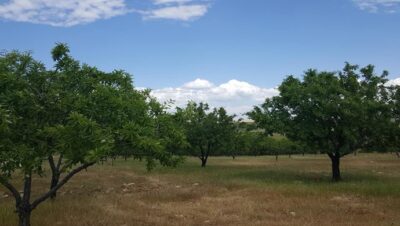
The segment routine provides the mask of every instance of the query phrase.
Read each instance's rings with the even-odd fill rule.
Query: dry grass
[[[32,224],[37,226],[102,225],[106,226],[141,225],[308,225],[400,225],[400,160],[392,155],[364,154],[346,157],[342,163],[344,182],[334,184],[329,181],[330,166],[326,156],[295,156],[291,159],[282,156],[277,163],[273,157],[240,157],[235,160],[228,158],[211,158],[207,169],[200,169],[198,160],[190,158],[181,166],[176,169],[158,168],[152,172],[146,172],[143,163],[131,160],[127,161],[119,160],[113,165],[96,166],[77,176],[60,191],[56,201],[48,201],[35,210],[32,217]],[[0,195],[0,226],[16,225],[16,216],[13,210],[13,201],[10,197],[5,198]],[[47,178],[34,178],[35,191],[44,191],[47,186]],[[0,194],[5,193],[4,189],[0,187]]]

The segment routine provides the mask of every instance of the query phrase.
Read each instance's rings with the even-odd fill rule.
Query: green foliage
[[[59,44],[52,50],[52,55],[55,62],[55,70],[46,70],[42,64],[36,61],[28,54],[14,52],[1,56],[0,63],[1,89],[0,93],[2,146],[1,153],[3,165],[8,165],[8,169],[1,170],[9,174],[20,168],[27,172],[41,172],[42,161],[50,155],[58,155],[62,154],[65,159],[65,168],[69,168],[76,164],[91,161],[96,161],[103,157],[117,155],[120,148],[131,151],[130,155],[145,155],[146,159],[158,158],[168,166],[169,159],[161,156],[165,148],[171,149],[172,144],[176,144],[178,139],[185,140],[181,132],[173,130],[168,132],[170,140],[159,137],[155,128],[156,121],[150,113],[151,107],[148,101],[149,96],[147,92],[138,91],[134,89],[130,75],[122,71],[114,71],[108,74],[88,65],[82,65],[70,56],[68,46],[64,44]],[[172,116],[162,112],[159,120],[166,124],[167,118]],[[152,143],[160,143],[157,149]],[[6,143],[14,144],[6,147]],[[157,104],[152,100],[153,105]]]
[[[253,119],[263,128],[267,126],[267,131],[280,132],[291,139],[300,141],[315,149],[341,156],[348,154],[358,149],[367,147],[379,139],[379,135],[376,131],[388,122],[390,116],[386,102],[387,92],[385,86],[387,73],[385,72],[380,76],[374,75],[373,66],[368,66],[357,72],[357,66],[347,64],[341,73],[335,73],[310,70],[306,72],[302,81],[291,76],[284,80],[279,89],[280,95],[267,100],[261,107],[257,107],[248,115]],[[266,122],[272,118],[281,122],[278,126]]]
[[[131,156],[147,159],[147,169],[152,169],[157,161],[166,166],[174,166],[182,160],[168,151],[176,145],[184,145],[184,137],[183,132],[175,128],[171,115],[163,111],[154,115],[154,108],[158,103],[150,98],[148,91],[141,91],[134,89],[130,75],[122,71],[103,72],[94,67],[79,63],[70,56],[68,46],[64,44],[58,44],[52,51],[52,56],[55,63],[54,70],[47,70],[43,64],[33,59],[29,54],[16,52],[8,53],[0,57],[0,182],[12,192],[16,199],[18,212],[25,220],[36,206],[52,195],[75,174],[104,158],[119,156],[123,150]],[[31,174],[43,174],[43,161],[48,161],[52,172],[51,190],[30,204]],[[24,195],[23,198],[8,181],[16,171],[21,171],[25,176]],[[62,173],[66,174],[64,178],[60,179]],[[58,159],[57,165],[53,159]]]
[[[306,71],[303,80],[290,76],[284,80],[279,87],[280,95],[269,99],[261,107],[257,107],[247,115],[269,133],[278,132],[292,139],[329,155],[332,161],[333,178],[335,181],[340,180],[340,172],[339,168],[340,158],[359,149],[364,149],[383,144],[384,131],[392,119],[391,108],[389,101],[390,97],[387,86],[385,87],[387,72],[383,72],[380,76],[375,75],[373,66],[369,65],[358,70],[358,66],[347,64],[341,72],[319,72],[315,70]],[[280,121],[274,124],[270,121]]]
[[[151,113],[150,113],[153,118],[155,122],[155,130],[156,136],[169,153],[178,154],[183,154],[179,152],[189,146],[187,141],[185,132],[184,127],[180,124],[175,115],[168,112],[170,108],[169,103],[162,104],[157,101],[153,98],[150,98],[149,104],[150,104]]]
[[[72,112],[69,117],[66,124],[58,126],[56,130],[58,134],[55,148],[59,150],[64,150],[64,156],[67,161],[66,165],[71,166],[76,165],[74,164],[97,161],[102,157],[107,155],[107,151],[111,148],[114,141],[111,136],[94,121],[79,113]]]
[[[47,74],[43,65],[33,60],[29,54],[21,54],[17,52],[13,52],[0,58],[0,101],[2,121],[1,128],[2,145],[0,147],[1,176],[9,177],[14,170],[19,168],[26,172],[34,171],[39,173],[42,171],[41,166],[41,161],[46,152],[39,148],[40,133],[43,128],[46,114],[40,103],[41,91],[46,88],[43,83]]]
[[[400,144],[400,86],[393,86],[388,88],[389,98],[387,101],[390,105],[391,117],[388,123],[380,126],[381,139],[379,142],[375,142],[373,147],[371,149],[375,151],[384,152],[390,151],[391,152],[396,152],[400,158],[399,150]]]
[[[208,158],[212,153],[220,151],[224,148],[230,147],[234,134],[235,126],[233,120],[234,116],[229,116],[224,108],[214,109],[210,111],[208,104],[204,103],[199,103],[189,102],[185,109],[177,108],[176,119],[185,129],[187,140],[190,145],[188,149],[190,154],[197,156],[202,160],[202,165],[205,166]]]
[[[286,138],[277,139],[273,137],[268,137],[261,134],[259,134],[259,135],[256,139],[254,146],[255,154],[260,155],[275,155],[296,154],[303,153],[303,147],[293,142]]]

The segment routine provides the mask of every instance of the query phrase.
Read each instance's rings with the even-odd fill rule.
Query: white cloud
[[[193,0],[153,0],[154,4],[158,5],[163,4],[171,4],[176,3],[180,4],[187,3],[191,2]]]
[[[140,13],[144,19],[167,19],[185,21],[190,21],[205,15],[209,8],[208,0],[140,0],[151,3],[145,7],[135,8],[135,5],[128,6],[127,3],[136,4],[126,0],[8,0],[4,1],[0,1],[0,19],[3,19],[12,21],[25,22],[55,26],[67,27],[89,23],[102,19],[106,19],[130,13]]]
[[[239,81],[234,79],[219,85],[215,85],[210,81],[198,78],[182,85],[183,86],[157,89],[151,91],[152,95],[162,102],[172,100],[174,101],[174,105],[180,107],[184,107],[188,101],[203,102],[207,102],[212,107],[225,107],[230,114],[235,114],[240,117],[245,113],[251,110],[254,106],[262,104],[266,98],[275,96],[279,94],[278,88],[265,88],[256,86],[244,81]],[[385,84],[390,85],[400,85],[400,77],[395,79],[390,80]]]
[[[214,86],[215,85],[207,80],[199,79],[199,78],[187,83],[183,85],[184,88],[193,89],[203,89],[210,88]]]
[[[397,13],[400,8],[400,0],[353,0],[358,7],[362,10],[364,10],[375,13],[381,11],[388,13]]]
[[[57,26],[65,26],[65,27],[88,23],[101,19],[105,19],[120,15],[126,14],[128,11],[124,0],[71,0],[67,1],[55,0],[11,0],[0,5],[0,17],[4,19],[23,22],[27,22]]]
[[[163,0],[154,4],[171,3],[175,3],[175,5],[170,5],[164,6],[160,8],[144,11],[143,15],[145,19],[167,19],[184,21],[188,21],[204,16],[208,11],[209,5],[204,3],[194,4],[183,4],[190,1],[182,1],[184,0],[177,1],[167,0]]]
[[[386,85],[391,86],[400,86],[400,78],[396,78],[396,79],[389,80],[386,84]]]
[[[207,80],[197,79],[187,83],[180,87],[157,89],[152,91],[152,95],[156,97],[160,101],[174,100],[176,106],[182,107],[190,100],[197,102],[203,101],[208,103],[213,107],[225,107],[229,113],[238,115],[239,116],[251,110],[253,106],[261,104],[265,99],[265,98],[274,96],[278,94],[278,90],[274,88],[262,88],[243,81],[231,80],[217,86]]]

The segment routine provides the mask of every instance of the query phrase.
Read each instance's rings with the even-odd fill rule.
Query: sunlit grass
[[[326,155],[280,156],[277,162],[273,156],[255,157],[238,157],[234,160],[229,157],[211,157],[206,168],[200,168],[200,160],[190,157],[177,168],[156,167],[151,173],[147,171],[144,162],[130,159],[126,161],[119,159],[110,164],[98,165],[79,175],[63,188],[55,202],[47,202],[32,213],[34,225],[155,225],[202,225],[205,221],[212,225],[263,225],[264,221],[276,222],[271,225],[330,225],[334,223],[340,224],[349,221],[349,225],[400,225],[400,217],[396,210],[400,209],[400,159],[391,154],[361,154],[356,156],[350,155],[345,157],[341,164],[343,181],[338,183],[330,182],[330,162]],[[0,225],[15,225],[16,219],[11,198],[1,198],[0,203]],[[47,189],[47,178],[36,178],[34,182],[34,191]],[[124,184],[134,183],[127,193],[123,191]],[[297,213],[296,218],[290,217],[291,210]]]
[[[224,183],[241,184],[261,186],[275,186],[279,187],[286,186],[291,186],[293,191],[298,188],[317,189],[320,187],[325,190],[342,192],[348,190],[348,192],[363,193],[373,195],[400,195],[400,180],[395,180],[400,177],[400,172],[396,171],[400,166],[396,166],[396,161],[400,161],[389,155],[385,155],[392,160],[387,162],[388,166],[385,166],[385,159],[380,162],[380,157],[365,154],[360,156],[350,156],[343,159],[342,168],[342,173],[343,181],[338,183],[331,182],[330,165],[328,158],[322,155],[314,156],[295,156],[291,158],[281,156],[277,162],[274,157],[239,157],[234,160],[227,157],[217,157],[211,158],[207,167],[203,169],[199,167],[199,161],[194,158],[187,158],[184,164],[175,169],[167,168],[157,168],[151,172],[146,172],[141,162],[126,162],[119,160],[118,165],[129,168],[143,174],[168,176],[177,179],[199,181],[213,183]],[[364,161],[374,161],[370,166]],[[374,160],[378,162],[378,167]]]

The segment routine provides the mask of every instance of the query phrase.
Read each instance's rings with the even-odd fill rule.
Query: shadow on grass
[[[312,184],[327,183],[331,183],[331,174],[328,172],[319,172],[297,171],[285,170],[281,169],[277,170],[259,169],[258,170],[250,169],[248,170],[240,170],[230,176],[234,178],[265,183],[289,183],[287,184],[296,183]],[[342,173],[343,181],[338,183],[356,183],[368,181],[371,182],[379,182],[383,179],[372,175],[360,174]]]
[[[393,196],[400,197],[400,181],[389,178],[376,176],[367,174],[355,173],[343,173],[342,176],[343,180],[340,182],[332,182],[330,173],[324,172],[303,172],[279,169],[281,170],[251,170],[239,171],[231,174],[229,179],[233,181],[241,181],[247,183],[255,184],[263,186],[268,186],[277,187],[290,192],[296,191],[305,192],[330,192],[353,193],[361,195],[380,196]]]
[[[264,165],[218,165],[210,164],[205,168],[201,168],[197,161],[189,161],[175,168],[158,167],[150,172],[146,172],[143,163],[128,163],[129,168],[135,168],[135,172],[140,172],[146,175],[168,175],[180,180],[191,182],[197,182],[210,183],[223,186],[231,186],[233,185],[241,187],[255,186],[276,189],[280,191],[297,194],[318,193],[350,193],[359,195],[376,196],[393,196],[400,197],[400,181],[396,178],[372,174],[367,171],[353,171],[343,170],[342,175],[343,181],[335,183],[331,181],[331,172],[328,170],[317,170],[306,167],[298,171],[299,166],[283,165],[281,163],[278,165],[268,163]]]

